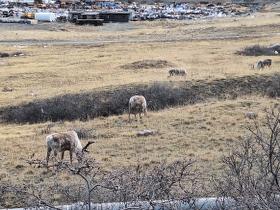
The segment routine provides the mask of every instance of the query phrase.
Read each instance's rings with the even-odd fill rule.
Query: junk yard
[[[68,0],[54,1],[50,0],[0,0],[0,209],[26,208],[41,209],[186,209],[223,210],[242,209],[280,209],[279,194],[280,110],[280,2],[269,0],[190,0],[183,1],[151,0],[132,1]]]
[[[162,19],[169,19],[186,20],[221,17],[247,15],[256,11],[262,7],[262,4],[248,5],[225,3],[226,4],[218,3],[201,2],[195,3],[157,3],[143,4],[134,2],[130,3],[126,3],[104,0],[106,1],[83,1],[83,2],[67,0],[68,1],[42,1],[38,2],[30,0],[8,1],[0,0],[0,22],[5,23],[24,23],[35,24],[39,21],[50,22],[64,22],[68,21],[77,24],[85,24],[102,25],[103,23],[114,22],[121,22],[138,21]]]

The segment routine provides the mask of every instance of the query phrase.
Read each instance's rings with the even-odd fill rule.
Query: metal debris
[[[30,23],[18,20],[22,20],[36,19],[40,21],[59,21],[63,22],[71,20],[71,14],[76,11],[84,13],[97,13],[101,16],[97,19],[102,19],[106,22],[112,22],[107,20],[106,17],[111,14],[129,13],[130,20],[137,21],[163,19],[171,19],[184,20],[204,18],[223,17],[228,16],[247,15],[254,11],[248,6],[242,6],[238,4],[232,4],[228,3],[224,4],[215,4],[197,3],[193,4],[187,3],[156,3],[148,5],[149,4],[139,4],[134,2],[129,4],[125,3],[110,1],[95,1],[87,0],[83,2],[78,2],[74,0],[60,1],[60,3],[56,3],[55,1],[47,0],[43,0],[43,3],[39,4],[35,4],[33,0],[21,0],[17,3],[11,1],[13,0],[0,0],[0,22],[5,22],[15,20],[14,22],[25,23]],[[115,22],[127,22],[119,19]],[[8,20],[2,18],[9,18]]]

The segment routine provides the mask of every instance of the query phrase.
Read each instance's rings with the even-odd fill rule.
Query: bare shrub
[[[106,91],[95,91],[90,93],[76,94],[69,94],[48,99],[36,101],[16,106],[0,107],[0,117],[3,121],[17,123],[36,123],[46,121],[75,120],[75,119],[86,120],[97,117],[124,114],[128,109],[128,102],[130,97],[134,95],[142,95],[146,98],[148,109],[152,111],[166,108],[171,106],[186,105],[204,101],[210,98],[224,99],[229,96],[234,97],[250,94],[267,94],[271,96],[276,96],[280,95],[280,74],[276,74],[269,76],[248,76],[237,78],[216,80],[212,81],[184,82],[159,82],[150,84],[134,85],[126,85]]]
[[[274,47],[267,47],[258,45],[255,45],[247,47],[246,48],[240,51],[237,51],[237,54],[245,56],[268,56],[279,55],[275,53],[276,49],[275,51]]]
[[[167,201],[180,200],[194,206],[197,197],[202,194],[202,184],[199,186],[199,173],[194,168],[195,161],[189,160],[180,160],[168,164],[165,162],[148,166],[139,165],[134,168],[126,168],[112,172],[108,180],[112,180],[111,185],[118,186],[118,190],[111,195],[114,201],[122,202],[126,203],[126,207],[138,206],[140,201],[147,201],[152,208],[157,204],[158,200],[165,200]],[[168,203],[164,204],[168,206]]]
[[[266,90],[266,94],[270,97],[279,97],[280,95],[280,77],[279,75],[276,77],[272,78],[270,85]]]
[[[150,209],[155,207],[161,201],[160,205],[172,207],[172,200],[182,201],[195,209],[197,197],[201,194],[203,184],[199,178],[199,173],[195,170],[194,165],[195,161],[189,160],[180,160],[170,163],[165,162],[149,165],[139,165],[135,167],[122,168],[109,172],[102,170],[97,162],[92,159],[86,159],[79,163],[72,165],[66,162],[57,162],[52,165],[46,166],[44,161],[33,159],[26,162],[42,171],[46,168],[52,169],[51,177],[38,177],[40,181],[38,183],[35,175],[34,182],[21,185],[13,185],[8,183],[0,185],[0,192],[1,204],[9,196],[18,201],[17,206],[44,207],[49,207],[55,209],[60,209],[60,207],[55,207],[62,202],[66,203],[81,202],[79,207],[87,207],[89,210],[92,206],[92,202],[125,202],[125,208],[140,207],[144,203],[145,207],[139,209]],[[73,178],[79,178],[74,182],[61,182],[60,177],[64,177],[66,173]]]
[[[236,203],[237,209],[280,209],[280,196],[279,198],[280,189],[280,123],[279,119],[280,115],[279,111],[271,111],[267,112],[266,122],[262,124],[255,121],[253,125],[248,128],[250,135],[239,142],[237,149],[233,150],[231,154],[223,159],[226,168],[222,178],[218,182],[218,190],[221,196],[230,197],[234,199]]]
[[[55,203],[57,202],[57,195],[56,190],[58,185],[55,179],[48,179],[48,185],[41,182],[38,177],[34,177],[34,182],[19,184],[5,183],[1,183],[0,188],[0,200],[3,207],[26,206],[35,208],[36,207],[48,207],[52,209],[60,209],[55,207]],[[5,204],[5,201],[9,202],[10,201],[14,201],[12,206]]]
[[[48,182],[43,182],[42,186],[39,191],[35,185],[30,185],[26,188],[22,188],[22,186],[16,186],[8,185],[10,190],[6,191],[15,195],[20,192],[23,196],[29,196],[35,199],[23,204],[30,206],[47,207],[58,209],[61,209],[54,206],[58,204],[55,199],[52,198],[53,195],[58,198],[60,203],[62,202],[66,203],[81,202],[80,206],[85,206],[90,210],[93,201],[97,202],[101,202],[104,200],[98,200],[93,196],[100,194],[100,189],[102,188],[107,190],[111,190],[115,191],[116,189],[113,185],[108,185],[104,177],[104,171],[100,167],[98,163],[93,159],[88,158],[84,158],[83,160],[75,164],[70,164],[66,162],[56,162],[51,165],[46,165],[45,161],[33,159],[34,160],[27,160],[27,163],[35,167],[39,168],[48,169],[52,169],[52,172],[54,175],[52,179],[55,181],[55,185],[49,185],[50,179],[47,178]],[[60,176],[67,174],[78,179],[74,182],[76,183],[70,182],[66,184],[60,180]],[[103,198],[107,197],[105,191],[102,191],[103,195],[98,198]],[[48,196],[49,193],[52,196]]]

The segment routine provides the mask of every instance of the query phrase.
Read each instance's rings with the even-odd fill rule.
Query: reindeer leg
[[[144,110],[144,114],[147,118],[147,109]]]
[[[61,161],[63,161],[64,157],[64,151],[62,151],[61,154]]]
[[[47,151],[46,164],[48,167],[49,158],[52,150],[50,149],[52,148],[48,148]]]
[[[54,150],[54,156],[57,161],[57,150]]]
[[[69,151],[70,161],[70,162],[72,166],[73,158],[73,151],[71,150]]]
[[[129,112],[128,110],[129,114],[129,122],[131,122],[131,117],[130,116],[131,112],[131,108],[129,103]]]

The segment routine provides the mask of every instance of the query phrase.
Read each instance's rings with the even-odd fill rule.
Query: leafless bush
[[[95,192],[99,193],[99,189],[101,188],[114,191],[117,189],[113,186],[107,184],[104,178],[104,174],[99,165],[95,160],[89,158],[85,158],[79,162],[72,165],[66,162],[57,162],[51,165],[46,165],[45,161],[39,160],[26,160],[29,164],[37,167],[48,168],[52,168],[53,172],[58,176],[63,173],[67,173],[72,176],[79,177],[79,185],[75,185],[71,184],[67,186],[59,184],[56,185],[56,188],[52,189],[52,191],[55,191],[63,197],[64,202],[66,201],[71,202],[75,202],[79,201],[86,205],[88,209],[91,209],[92,201],[94,200],[93,196]],[[47,206],[44,202],[41,206]],[[48,204],[50,206],[54,204]],[[42,201],[39,202],[42,203]]]
[[[279,119],[280,115],[279,111],[271,111],[267,112],[266,122],[263,125],[255,121],[253,126],[249,127],[250,134],[251,135],[241,141],[239,147],[235,150],[227,157],[225,157],[223,161],[226,167],[225,173],[224,173],[222,178],[218,182],[218,189],[222,196],[234,198],[238,209],[280,209],[280,137],[280,121]]]
[[[0,188],[0,196],[1,204],[4,205],[3,207],[8,207],[5,203],[3,204],[3,202],[8,201],[14,201],[12,206],[16,206],[18,205],[22,206],[35,207],[49,207],[53,209],[59,209],[54,206],[54,204],[56,200],[55,195],[57,195],[58,194],[54,193],[56,188],[57,188],[56,181],[52,180],[52,182],[50,179],[48,185],[46,185],[41,182],[37,180],[33,180],[35,181],[31,183],[16,184],[6,183],[1,183]],[[54,192],[50,194],[49,192]]]
[[[4,200],[7,195],[17,196],[16,198],[21,205],[36,207],[51,207],[60,209],[54,205],[62,202],[67,203],[80,202],[89,209],[92,207],[92,202],[125,202],[125,208],[140,207],[145,201],[145,209],[155,208],[159,201],[164,201],[159,205],[171,206],[173,200],[182,201],[188,204],[195,209],[196,204],[196,200],[201,194],[201,188],[203,184],[199,185],[198,173],[194,168],[194,161],[190,160],[182,160],[167,164],[165,162],[148,166],[143,165],[135,167],[123,168],[110,172],[104,172],[94,160],[90,159],[86,159],[82,162],[71,165],[65,162],[57,162],[52,165],[46,166],[45,161],[32,159],[26,162],[35,167],[52,169],[53,176],[47,180],[42,180],[38,184],[35,183],[18,186],[9,184],[0,186],[0,198]],[[65,185],[59,179],[60,175],[67,173],[73,177],[77,177],[79,182],[74,184],[70,182]]]
[[[201,195],[201,186],[199,182],[198,172],[194,168],[194,161],[190,160],[183,160],[177,161],[168,164],[165,162],[149,166],[138,166],[134,168],[125,168],[111,173],[108,180],[112,180],[110,185],[118,186],[118,190],[111,195],[114,201],[123,202],[129,207],[140,205],[140,201],[147,201],[152,208],[154,208],[159,200],[164,200],[169,201],[164,204],[165,206],[171,205],[170,201],[177,200],[183,201],[189,204],[190,206],[195,207],[195,201],[198,196]]]
[[[279,54],[275,54],[275,50],[276,51],[273,47],[268,47],[257,45],[253,45],[255,46],[250,46],[245,48],[245,49],[242,50],[237,52],[237,54],[247,56],[262,56],[266,55],[267,56],[277,55]]]
[[[280,95],[280,76],[278,76],[274,78],[271,81],[271,85],[267,88],[266,93],[269,97],[279,97]]]
[[[117,115],[122,114],[128,110],[128,102],[130,97],[134,95],[143,95],[147,101],[148,110],[158,110],[173,106],[192,104],[206,100],[210,98],[214,98],[223,99],[229,96],[234,97],[250,94],[266,94],[278,96],[280,92],[279,84],[280,78],[279,74],[275,74],[270,76],[249,76],[237,78],[210,81],[186,82],[157,82],[152,84],[134,85],[125,85],[118,88],[104,91],[96,91],[91,93],[73,94],[69,94],[48,99],[40,100],[17,106],[0,107],[0,118],[4,121],[18,123],[35,123],[45,121],[49,121],[72,120],[77,119],[84,120],[101,116]]]

